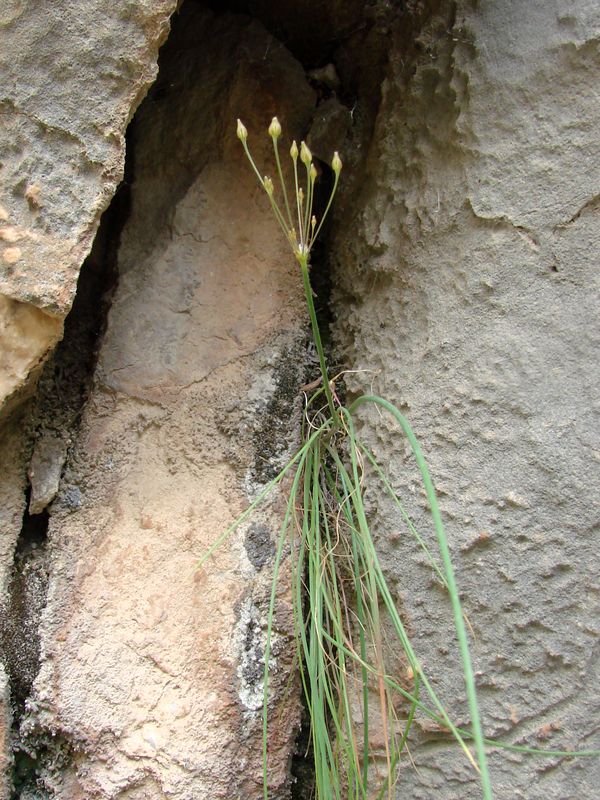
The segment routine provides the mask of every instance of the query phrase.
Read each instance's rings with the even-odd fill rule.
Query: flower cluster
[[[252,167],[268,197],[275,216],[298,261],[302,264],[307,265],[310,251],[320,231],[331,206],[336,190],[342,166],[342,162],[337,150],[334,154],[331,165],[334,175],[334,183],[324,214],[319,222],[313,212],[314,191],[318,173],[313,161],[312,152],[303,140],[299,150],[295,140],[291,144],[290,155],[293,163],[295,208],[293,213],[282,171],[278,143],[283,129],[275,116],[268,128],[268,134],[272,139],[278,176],[282,188],[283,210],[275,199],[275,188],[272,178],[261,175],[250,153],[247,142],[248,132],[241,120],[237,119],[237,135],[241,142]],[[298,159],[303,164],[306,172],[305,185],[300,184]]]

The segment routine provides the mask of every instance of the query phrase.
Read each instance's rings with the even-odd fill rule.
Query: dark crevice
[[[341,42],[347,41],[358,32],[363,31],[368,24],[364,14],[365,0],[344,0],[342,14],[341,4],[333,2],[325,3],[320,0],[280,0],[276,2],[268,0],[185,0],[190,3],[200,2],[216,13],[229,12],[244,14],[260,21],[270,33],[300,61],[308,70],[328,64]]]
[[[13,727],[13,750],[12,799],[20,798],[25,790],[34,789],[37,782],[32,765],[36,760],[19,735],[19,730],[40,664],[40,645],[39,620],[46,601],[48,574],[46,548],[49,516],[46,510],[38,514],[24,514],[21,532],[16,545],[12,573],[8,589],[8,601],[0,625],[3,661],[9,680]]]
[[[326,221],[319,237],[311,251],[310,273],[311,283],[315,297],[315,308],[323,343],[329,357],[331,357],[331,340],[330,331],[333,315],[331,304],[332,280],[332,273],[328,255],[328,241],[331,222],[330,216]],[[315,200],[315,214],[321,218],[333,187],[333,171],[326,165],[322,165],[320,178],[316,185]]]
[[[49,517],[47,511],[32,516],[26,511],[23,518],[22,528],[16,546],[6,611],[0,622],[0,632],[5,668],[9,678],[13,713],[23,706],[30,692],[39,667],[39,634],[37,621],[45,602],[47,583],[47,575],[45,553]]]
[[[315,796],[315,789],[316,781],[314,765],[312,754],[310,715],[307,700],[303,696],[301,723],[296,739],[294,752],[291,761],[291,790],[290,794],[291,800],[312,800]]]

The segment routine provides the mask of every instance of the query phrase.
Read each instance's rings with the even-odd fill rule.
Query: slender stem
[[[275,201],[271,194],[267,193],[274,215],[282,230],[286,239],[289,240],[289,232],[285,225],[285,221]]]
[[[310,169],[310,164],[306,164],[306,191],[307,195],[306,200],[306,204],[304,216],[304,240],[307,245],[309,244],[310,220],[310,214],[312,207],[312,203],[313,181],[311,180]]]
[[[264,181],[250,153],[246,140],[244,139],[242,142],[246,155],[252,167],[252,168],[256,175],[260,184],[264,187]]]
[[[305,294],[309,312],[315,345],[318,353],[324,390],[332,420],[335,425],[339,420],[339,416],[334,404],[329,382],[328,371],[313,299],[308,266],[308,255],[304,255],[297,257],[300,263],[303,280]]]
[[[293,224],[286,186],[286,183],[284,179],[280,161],[277,138],[273,138],[273,144],[277,168],[279,178],[283,193],[284,201],[290,229],[293,228]]]
[[[334,198],[339,180],[339,173],[335,175],[334,184],[329,200],[316,230],[314,231],[309,243],[311,247],[316,238],[317,238],[326,218]]]
[[[300,208],[299,193],[298,173],[297,164],[297,158],[293,158],[294,179],[295,187],[296,208],[298,220],[298,239],[301,245],[303,244],[302,237],[302,220]]]

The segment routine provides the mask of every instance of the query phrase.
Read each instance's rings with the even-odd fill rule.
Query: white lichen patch
[[[232,645],[236,655],[238,684],[237,689],[238,697],[243,707],[249,711],[255,712],[262,708],[264,687],[264,655],[266,643],[266,621],[252,597],[247,597],[241,604],[237,621],[234,629]],[[276,661],[272,656],[269,660],[269,670],[275,669]]]

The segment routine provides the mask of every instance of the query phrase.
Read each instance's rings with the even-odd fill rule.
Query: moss
[[[73,760],[74,748],[71,742],[67,737],[36,729],[22,737],[14,751],[13,762],[11,800],[51,800],[55,795],[53,787],[56,783],[56,777],[66,769]]]
[[[251,472],[253,480],[260,484],[265,484],[272,480],[279,472],[290,447],[290,428],[295,409],[299,407],[300,397],[299,389],[303,379],[305,357],[299,346],[284,348],[275,371],[275,389],[266,406],[256,423],[252,437],[254,460]]]

